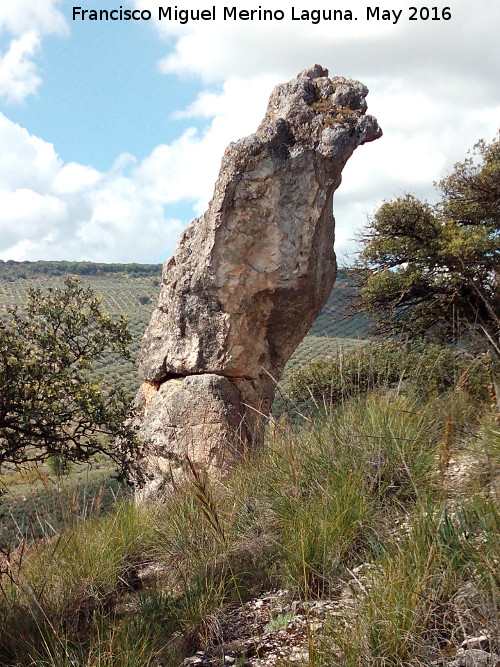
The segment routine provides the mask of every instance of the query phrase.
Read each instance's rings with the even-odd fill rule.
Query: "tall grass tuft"
[[[29,547],[12,552],[4,564],[4,575],[1,580],[0,595],[0,655],[7,666],[11,655],[21,663],[20,655],[25,661],[33,651],[47,650],[51,656],[54,651],[68,651],[73,644],[85,644],[92,633],[96,617],[112,613],[117,596],[134,585],[134,564],[147,552],[151,513],[125,502],[118,505],[115,511],[102,519],[91,521],[65,533],[39,541]]]

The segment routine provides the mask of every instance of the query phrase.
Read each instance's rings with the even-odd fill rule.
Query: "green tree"
[[[381,333],[402,334],[410,337],[433,336],[448,342],[455,340],[465,332],[470,341],[472,336],[500,358],[500,135],[490,144],[480,141],[465,161],[456,164],[451,174],[438,183],[442,197],[435,206],[422,201],[409,194],[382,204],[360,237],[361,249],[355,268],[361,288],[359,309],[375,315]]]
[[[127,357],[131,337],[124,318],[114,319],[102,310],[100,300],[91,289],[83,286],[78,278],[67,278],[62,288],[49,288],[45,294],[35,288],[29,291],[26,308],[22,311],[11,309],[7,318],[0,320],[0,464],[7,462],[17,465],[43,461],[56,455],[70,461],[85,461],[98,452],[104,453],[125,467],[130,448],[134,445],[133,437],[125,423],[130,405],[121,388],[110,388],[92,378],[91,369],[104,352],[113,351]],[[118,435],[122,444],[119,451],[113,444]]]

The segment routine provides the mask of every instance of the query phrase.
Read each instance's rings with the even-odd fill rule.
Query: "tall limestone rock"
[[[317,65],[274,89],[264,118],[256,133],[229,145],[224,154],[214,194],[206,213],[193,221],[183,233],[172,258],[165,263],[159,301],[144,336],[139,367],[144,380],[136,401],[138,412],[135,425],[144,447],[144,458],[138,462],[146,481],[145,495],[152,495],[185,465],[186,454],[194,464],[218,471],[226,471],[243,452],[261,445],[265,420],[269,414],[276,384],[288,359],[306,334],[330,294],[336,275],[332,197],[341,180],[341,171],[356,147],[382,136],[376,119],[365,114],[367,89],[363,84],[340,77],[328,78],[328,71]]]

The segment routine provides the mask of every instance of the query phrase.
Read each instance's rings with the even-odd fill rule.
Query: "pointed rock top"
[[[375,118],[365,114],[367,108],[366,97],[369,89],[358,81],[338,76],[333,78],[328,78],[328,70],[317,64],[312,67],[301,71],[294,79],[276,86],[270,98],[265,116],[254,136],[265,140],[277,133],[283,135],[285,127],[289,136],[293,138],[293,143],[299,147],[316,149],[327,158],[344,153],[341,144],[349,144],[351,153],[358,146],[381,137],[382,132]]]
[[[306,77],[310,79],[313,79],[321,77],[328,77],[328,69],[324,68],[320,64],[316,64],[311,67],[303,70],[297,75],[297,78]]]

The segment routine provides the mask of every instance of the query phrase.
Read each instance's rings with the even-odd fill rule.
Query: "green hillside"
[[[348,316],[349,307],[357,292],[353,280],[348,277],[345,270],[339,270],[337,279],[328,301],[311,328],[310,335],[322,337],[349,338],[353,339],[364,338],[368,336],[369,323],[367,318],[362,314]]]
[[[28,262],[0,261],[0,314],[10,306],[24,306],[28,289],[33,287],[43,289],[60,285],[68,275],[77,275],[97,293],[102,296],[104,308],[113,314],[124,314],[128,316],[130,329],[134,337],[133,350],[135,355],[139,348],[141,339],[158,295],[161,275],[161,265],[121,264],[104,264],[85,262],[42,261]],[[330,354],[341,345],[345,345],[348,339],[359,339],[367,336],[368,322],[363,315],[347,316],[349,303],[355,292],[354,284],[341,270],[328,302],[311,328],[310,335],[305,338],[290,361],[290,367],[294,367],[312,359]],[[134,393],[139,383],[134,363],[109,356],[103,359],[99,372]]]

